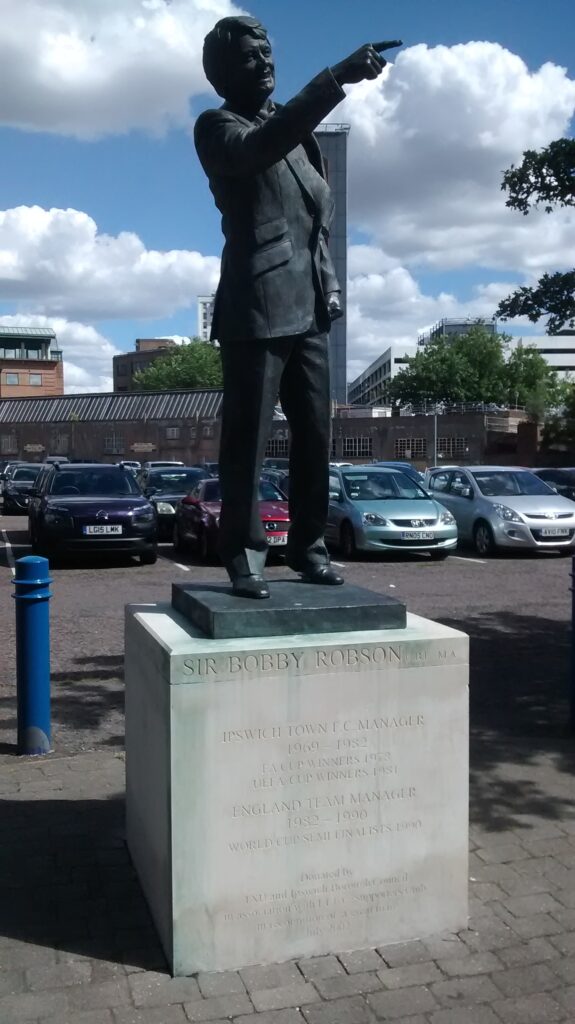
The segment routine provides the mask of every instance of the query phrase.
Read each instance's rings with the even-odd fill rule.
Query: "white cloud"
[[[0,24],[0,123],[32,131],[47,131],[89,139],[134,128],[160,132],[172,125],[181,126],[189,121],[189,96],[206,90],[201,61],[202,38],[219,18],[240,11],[230,0],[2,0]]]
[[[121,351],[92,326],[58,317],[48,317],[41,315],[26,314],[6,315],[2,314],[1,321],[3,326],[52,327],[56,333],[58,344],[63,353],[65,392],[70,393],[109,391],[113,390],[112,371],[112,358]]]
[[[134,232],[123,232],[116,236],[100,234],[94,220],[85,213],[74,210],[45,209],[35,206],[14,208],[0,213],[0,299],[14,303],[19,311],[58,315],[83,320],[117,318],[149,318],[169,316],[176,310],[190,306],[198,295],[212,292],[219,277],[219,259],[183,249],[163,252],[148,249]]]
[[[362,271],[357,271],[357,257],[362,262],[366,254],[355,250],[365,248],[352,246],[350,250],[350,265],[353,270],[348,282],[348,355],[347,378],[350,382],[360,373],[392,343],[413,351],[419,333],[443,317],[491,318],[498,303],[511,290],[511,284],[500,282],[477,286],[471,299],[462,302],[452,293],[444,291],[434,295],[424,293],[417,281],[406,267],[391,266],[387,269],[371,269],[366,265]],[[385,268],[386,256],[371,247],[371,265]]]
[[[575,218],[571,211],[559,211],[552,216],[534,212],[525,218],[505,207],[505,196],[500,187],[504,169],[519,161],[525,148],[538,148],[567,133],[575,108],[575,84],[561,67],[548,63],[532,73],[519,57],[493,42],[471,42],[451,47],[417,45],[399,53],[396,63],[380,79],[353,87],[338,111],[338,119],[350,121],[349,189],[351,221],[385,250],[386,258],[411,267],[424,266],[445,269],[479,265],[538,276],[542,271],[572,265]]]

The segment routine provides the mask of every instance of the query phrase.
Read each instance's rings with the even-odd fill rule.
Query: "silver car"
[[[457,530],[454,516],[423,489],[421,485],[399,470],[373,466],[336,467],[331,465],[329,478],[330,500],[325,538],[328,544],[339,547],[344,557],[352,558],[357,550],[372,551],[425,551],[435,560],[443,560],[457,546]]]
[[[498,548],[529,549],[557,549],[566,554],[575,551],[575,502],[560,496],[534,473],[522,467],[496,466],[438,467],[428,471],[425,483],[430,493],[452,512],[457,522],[460,540],[472,542],[478,554],[488,556]]]

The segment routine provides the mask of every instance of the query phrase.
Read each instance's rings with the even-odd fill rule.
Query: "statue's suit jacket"
[[[263,122],[259,116],[250,121],[229,104],[200,114],[195,127],[195,145],[222,218],[222,229],[225,237],[220,280],[215,299],[211,336],[221,342],[254,339],[268,339],[305,333],[315,323],[325,331],[329,325],[325,295],[339,288],[327,245],[329,228],[333,212],[333,201],[325,176],[320,150],[312,131],[346,95],[326,68],[286,105],[276,107]]]

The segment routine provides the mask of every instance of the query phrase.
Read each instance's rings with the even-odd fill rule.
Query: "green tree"
[[[446,337],[441,336],[425,345],[414,357],[409,358],[407,367],[398,373],[389,385],[388,396],[391,401],[401,404],[409,402],[416,404],[443,402],[447,404],[485,402],[504,402],[506,392],[504,341],[501,336],[492,334],[478,324],[466,334]]]
[[[147,368],[134,375],[135,382],[141,390],[160,390],[208,388],[223,386],[220,350],[211,344],[195,338],[189,342],[170,349]]]
[[[509,336],[491,333],[479,324],[466,333],[453,337],[440,337],[427,344],[390,383],[387,394],[388,399],[399,404],[412,403],[417,405],[441,402],[447,404],[470,403],[490,403],[525,406],[539,420],[547,409],[560,407],[565,399],[565,386],[537,350],[528,346],[519,346],[508,355]]]
[[[564,138],[555,141],[541,151],[529,150],[524,152],[522,163],[517,167],[513,166],[505,172],[501,188],[508,191],[507,206],[520,211],[525,215],[532,209],[542,205],[548,214],[556,207],[575,206],[575,140]],[[575,328],[575,270],[543,275],[534,287],[522,286],[499,304],[497,315],[504,320],[524,315],[534,322],[547,315],[547,334],[558,334],[563,328]]]

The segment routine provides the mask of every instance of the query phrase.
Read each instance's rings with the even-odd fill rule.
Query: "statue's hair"
[[[239,38],[247,34],[257,39],[267,39],[266,29],[256,19],[246,16],[234,16],[224,18],[218,21],[214,27],[205,37],[203,49],[203,66],[207,78],[220,96],[227,99],[227,76],[228,64],[232,50]]]

